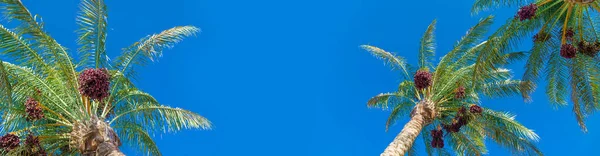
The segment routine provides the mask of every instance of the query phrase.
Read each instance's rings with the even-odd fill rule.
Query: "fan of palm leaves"
[[[162,55],[163,49],[170,48],[187,37],[196,35],[201,30],[192,26],[178,26],[143,38],[124,49],[122,55],[111,61],[106,54],[107,14],[106,6],[103,0],[82,0],[76,21],[80,28],[75,32],[79,35],[77,42],[80,46],[77,50],[80,57],[78,63],[69,54],[69,50],[61,45],[44,31],[40,16],[35,16],[18,0],[0,0],[0,8],[7,19],[17,24],[17,27],[10,29],[0,24],[0,53],[5,60],[0,61],[0,106],[2,110],[2,121],[1,132],[14,134],[25,140],[26,134],[32,134],[39,138],[41,150],[51,154],[68,155],[86,152],[77,146],[91,146],[86,144],[90,134],[75,134],[84,129],[89,129],[88,123],[99,123],[100,127],[95,127],[98,134],[105,132],[110,133],[105,135],[118,137],[112,139],[117,147],[122,142],[137,149],[142,153],[153,155],[160,155],[160,151],[152,138],[154,134],[178,131],[184,129],[209,129],[212,125],[207,119],[193,112],[160,104],[154,97],[136,88],[130,79],[135,75],[134,69],[156,59]],[[110,76],[110,85],[109,96],[98,100],[84,96],[79,92],[78,76],[83,69],[101,69]],[[38,120],[28,120],[23,117],[28,115],[24,104],[27,99],[34,99],[42,110],[44,117]],[[6,154],[23,155],[23,152],[31,152],[30,147],[24,145],[12,150],[0,150]],[[85,138],[83,143],[73,138]],[[114,129],[114,131],[107,131],[102,129]]]
[[[565,106],[569,100],[573,103],[573,111],[578,123],[583,131],[587,131],[584,119],[600,107],[599,102],[600,91],[598,87],[600,82],[596,79],[600,78],[598,58],[597,54],[600,49],[600,45],[598,25],[599,20],[600,2],[593,0],[539,0],[532,3],[520,0],[477,0],[473,7],[473,13],[501,6],[524,6],[518,11],[527,10],[533,11],[534,15],[526,19],[522,19],[518,16],[510,20],[492,36],[500,39],[491,46],[487,47],[485,52],[480,55],[477,62],[477,71],[488,70],[493,68],[488,66],[487,60],[497,60],[501,54],[507,52],[516,47],[525,39],[533,35],[533,45],[525,67],[524,80],[535,82],[539,81],[540,77],[544,77],[547,82],[546,93],[552,103],[558,106]],[[536,10],[530,10],[533,5]]]
[[[523,58],[524,52],[516,52],[503,55],[501,60],[489,63],[499,68],[492,71],[476,73],[474,64],[477,59],[477,54],[481,53],[490,42],[482,41],[487,30],[492,23],[493,16],[481,20],[477,25],[473,26],[448,54],[442,57],[437,66],[433,66],[435,43],[434,33],[436,20],[429,26],[420,42],[418,65],[414,68],[407,64],[405,59],[392,53],[370,45],[363,45],[362,47],[377,57],[383,59],[388,64],[401,73],[402,79],[397,91],[389,93],[382,93],[368,100],[368,106],[392,111],[386,123],[386,130],[400,119],[410,116],[411,120],[405,126],[395,139],[382,154],[381,156],[414,155],[416,145],[413,143],[419,133],[423,139],[425,148],[429,156],[435,153],[442,155],[451,155],[451,151],[458,155],[481,155],[488,152],[485,143],[486,137],[516,154],[541,155],[540,150],[532,143],[539,138],[535,133],[515,120],[515,116],[508,113],[485,108],[479,113],[469,113],[464,117],[469,119],[467,124],[463,126],[458,132],[449,132],[447,128],[443,139],[447,145],[442,148],[434,148],[430,134],[431,130],[437,130],[444,125],[451,125],[456,123],[456,119],[459,115],[458,111],[463,108],[480,106],[480,96],[491,97],[506,97],[514,95],[522,95],[522,91],[530,90],[531,85],[528,81],[512,80],[510,70],[500,67],[510,62]],[[413,74],[417,71],[431,71],[431,84],[423,89],[416,89],[415,84],[418,78]],[[475,83],[471,83],[473,74],[478,74],[482,79]]]

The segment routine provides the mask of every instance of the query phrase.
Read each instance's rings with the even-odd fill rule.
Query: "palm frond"
[[[572,91],[571,99],[574,104],[573,107],[573,111],[576,117],[578,123],[583,131],[587,133],[587,128],[584,120],[588,115],[596,110],[596,103],[598,102],[594,90],[597,90],[597,88],[593,88],[592,85],[598,82],[590,82],[591,76],[586,71],[591,71],[590,67],[584,62],[592,62],[590,61],[585,61],[585,57],[580,55],[571,61],[571,93]]]
[[[47,101],[40,101],[45,103],[51,107],[54,107],[67,115],[72,118],[76,117],[77,114],[70,113],[76,111],[73,105],[76,99],[73,99],[67,94],[70,93],[64,90],[65,86],[61,84],[54,83],[50,83],[45,79],[30,69],[5,62],[3,62],[3,65],[7,70],[15,79],[19,81],[19,85],[16,85],[15,88],[16,93],[21,95],[23,102],[27,96],[33,95],[33,92],[38,88]]]
[[[116,58],[116,62],[114,64],[118,70],[126,76],[133,76],[134,72],[133,69],[133,65],[143,66],[149,61],[153,61],[162,55],[162,50],[165,48],[171,48],[177,43],[181,41],[185,38],[196,34],[200,32],[200,29],[193,26],[179,26],[163,31],[163,32],[146,37],[135,43],[129,47],[124,49],[124,53],[120,56]]]
[[[480,156],[487,153],[487,150],[483,141],[484,136],[481,134],[476,133],[472,133],[468,134],[464,132],[459,132],[461,133],[451,133],[449,134],[450,138],[449,141],[453,147],[452,147],[457,154],[458,155],[465,155]],[[464,131],[469,128],[464,128],[463,131]]]
[[[587,113],[591,113],[597,110],[594,106],[599,100],[595,97],[599,95],[594,93],[594,90],[598,90],[598,88],[594,88],[592,85],[598,83],[593,81],[592,82],[593,77],[590,73],[585,71],[592,71],[592,66],[590,62],[594,62],[591,58],[584,56],[580,55],[573,59],[573,68],[571,68],[572,72],[572,83],[576,85],[576,90],[572,90],[580,95],[576,98],[580,98],[584,109]]]
[[[434,129],[432,125],[427,125],[429,126],[424,127],[420,135],[421,135],[423,141],[424,147],[425,145],[425,150],[428,156],[432,156],[434,152],[434,148],[431,145],[432,139],[430,135],[431,135],[431,130],[433,130]]]
[[[12,89],[11,84],[8,78],[8,74],[5,67],[4,68],[4,64],[2,60],[0,60],[0,99],[2,99],[2,101],[0,101],[0,103],[6,103],[10,108],[13,104]]]
[[[444,68],[451,64],[455,63],[457,59],[470,56],[475,53],[468,53],[472,48],[477,47],[477,44],[482,40],[484,36],[488,31],[489,27],[493,24],[493,16],[489,16],[480,20],[476,25],[472,27],[467,31],[466,35],[462,37],[460,41],[456,44],[452,50],[442,57],[442,59],[438,65],[435,71],[439,71]],[[462,63],[461,66],[465,66]]]
[[[514,52],[508,53],[503,56],[505,61],[499,64],[504,65],[511,64],[522,60],[526,58],[528,52],[520,51],[522,52]]]
[[[31,15],[31,14],[27,8],[22,4],[21,0],[0,0],[0,1],[3,5],[0,6],[0,9],[3,10],[3,13],[7,20],[12,20],[14,19],[22,21],[29,24],[36,23],[37,23],[35,19]]]
[[[43,29],[43,23],[36,21],[40,16],[33,16],[30,11],[26,8],[20,0],[0,0],[0,9],[4,10],[5,17],[9,20],[17,20],[21,22],[20,26],[15,29],[22,35],[27,35],[31,36],[31,42],[36,42],[32,44],[37,46],[37,51],[42,56],[49,56],[44,58],[49,62],[53,62],[49,65],[57,64],[57,71],[60,72],[61,79],[65,80],[69,86],[75,90],[77,87],[77,81],[75,67],[65,48],[61,45],[53,38],[48,35]]]
[[[484,84],[482,89],[481,91],[485,96],[490,97],[508,97],[516,95],[520,95],[525,92],[525,99],[528,100],[529,94],[532,89],[531,88],[533,87],[531,82],[526,81],[514,80],[506,80],[504,81],[499,81],[491,83],[485,84]]]
[[[388,52],[384,50],[374,46],[366,45],[361,45],[361,49],[362,48],[368,51],[378,58],[383,59],[387,63],[394,69],[398,69],[402,71],[402,74],[403,78],[408,79],[412,78],[411,74],[412,75],[410,68],[406,62],[404,58],[397,56],[390,52]]]
[[[513,115],[506,113],[496,112],[489,109],[485,109],[481,116],[476,119],[474,124],[480,124],[485,130],[486,136],[490,137],[492,140],[500,145],[508,148],[513,154],[518,155],[543,155],[541,151],[535,146],[534,142],[539,140],[539,136],[531,130],[522,125],[515,120]]]
[[[481,51],[478,55],[475,64],[475,68],[473,76],[473,84],[481,80],[481,76],[485,76],[487,71],[493,71],[500,64],[504,64],[506,58],[504,54],[509,51],[516,47],[521,43],[523,38],[530,35],[532,31],[538,29],[543,23],[539,20],[534,20],[520,21],[517,19],[510,19],[507,23],[489,37],[488,42]]]
[[[197,114],[190,111],[161,105],[145,104],[138,104],[130,103],[134,106],[130,109],[124,110],[116,110],[115,114],[117,114],[109,123],[113,123],[124,122],[122,121],[129,122],[144,125],[158,131],[168,132],[172,132],[179,131],[183,129],[211,129],[211,123],[205,118]]]
[[[412,109],[414,105],[415,104],[409,101],[401,101],[400,103],[399,101],[390,114],[386,122],[386,131],[388,131],[390,126],[394,125],[398,119],[399,119],[410,112]]]
[[[430,24],[425,32],[422,37],[420,43],[419,55],[418,60],[419,68],[426,68],[433,67],[431,62],[433,61],[433,58],[435,54],[435,33],[434,35],[435,30],[435,26],[437,22],[437,20],[433,20],[431,24]]]
[[[381,93],[371,98],[367,103],[368,106],[370,107],[374,107],[386,109],[389,108],[389,104],[390,98],[392,98],[397,95],[394,93]]]
[[[104,108],[100,108],[102,112],[101,117],[106,117],[110,110],[112,106],[113,107],[118,110],[121,109],[130,109],[129,105],[128,107],[129,101],[134,101],[138,103],[158,103],[158,102],[154,97],[147,93],[139,90],[136,88],[130,87],[132,88],[120,88],[116,95],[112,96],[109,101],[113,104],[111,106],[107,105],[106,104]]]
[[[413,98],[415,97],[414,84],[410,81],[406,80],[399,85],[399,89],[398,92],[392,93],[381,93],[373,97],[367,102],[367,106],[370,107],[380,108],[385,110],[391,107],[395,108],[397,105],[406,102],[410,102],[414,103]]]
[[[107,21],[107,13],[106,6],[103,0],[83,0],[80,5],[80,10],[79,14],[76,19],[77,23],[80,28],[76,31],[78,35],[77,43],[81,46],[78,50],[81,56],[80,64],[84,67],[102,68],[108,66],[108,57],[105,50]]]
[[[10,30],[2,25],[0,25],[0,49],[2,49],[1,54],[9,56],[22,65],[32,67],[38,71],[42,71],[42,69],[48,69],[48,65],[34,47],[36,46],[30,44],[30,43],[17,33]]]
[[[546,79],[549,85],[547,85],[546,90],[546,94],[548,97],[550,102],[554,104],[565,105],[567,104],[566,100],[568,91],[569,91],[568,86],[568,81],[567,79],[569,76],[568,66],[566,66],[566,60],[560,56],[558,51],[555,51],[550,54],[546,68],[547,76],[546,74]]]
[[[503,6],[511,7],[515,6],[519,6],[528,3],[526,2],[530,2],[533,0],[476,0],[471,10],[473,14],[474,13],[478,13],[479,12],[488,10]]]
[[[117,132],[121,140],[122,140],[131,147],[135,148],[141,153],[145,153],[149,155],[153,155],[158,156],[162,155],[159,150],[158,147],[150,135],[147,131],[147,129],[140,125],[134,123],[120,122],[112,127],[117,131]]]
[[[543,68],[545,64],[549,58],[551,53],[551,49],[558,47],[559,46],[553,45],[552,46],[552,42],[548,41],[547,42],[537,43],[536,42],[531,50],[530,55],[525,65],[525,71],[523,75],[523,80],[535,82],[537,82],[539,78],[541,73],[543,72]]]
[[[417,148],[416,144],[412,144],[409,150],[406,155],[409,156],[416,156],[418,155]]]

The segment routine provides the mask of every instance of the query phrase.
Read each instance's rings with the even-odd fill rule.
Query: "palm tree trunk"
[[[95,115],[89,121],[79,122],[74,124],[73,131],[70,133],[71,137],[71,146],[76,147],[83,156],[126,156],[118,148],[121,144],[120,139],[111,127],[105,121],[99,120]]]
[[[421,131],[426,125],[430,123],[430,117],[432,116],[432,112],[428,110],[426,104],[422,102],[416,106],[413,110],[410,121],[406,124],[402,130],[388,146],[385,150],[380,156],[404,156],[407,151],[412,147],[412,145]]]
[[[105,142],[101,144],[100,144],[97,149],[93,155],[94,156],[126,156],[119,150],[118,146],[111,142]]]

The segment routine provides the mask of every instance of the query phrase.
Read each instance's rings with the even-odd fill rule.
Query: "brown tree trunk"
[[[101,143],[96,150],[94,156],[125,156],[125,154],[124,154],[119,150],[118,146],[113,144],[114,143],[108,142],[103,142],[105,143]]]
[[[80,153],[84,156],[125,156],[118,148],[121,144],[120,140],[112,128],[105,122],[96,118],[98,117],[92,117],[89,121],[81,122],[74,124],[73,131],[69,134],[71,134],[71,147],[78,149]]]
[[[416,138],[424,127],[432,121],[433,113],[431,107],[428,102],[421,102],[417,105],[416,105],[412,112],[410,121],[406,124],[402,130],[388,146],[380,156],[404,156],[407,151],[411,148]]]

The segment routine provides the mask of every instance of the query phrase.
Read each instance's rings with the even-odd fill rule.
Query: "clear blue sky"
[[[386,133],[384,125],[389,112],[367,108],[366,103],[369,98],[381,92],[395,91],[399,82],[399,74],[391,70],[358,46],[362,44],[371,44],[399,54],[414,63],[416,58],[418,42],[427,25],[434,19],[438,18],[438,58],[446,53],[451,47],[482,15],[472,17],[469,10],[473,0],[454,1],[442,0],[418,1],[390,0],[233,0],[107,0],[109,12],[109,28],[107,51],[113,57],[120,54],[120,50],[147,35],[178,25],[196,25],[204,30],[198,37],[186,40],[173,49],[166,51],[161,61],[142,69],[136,85],[153,95],[162,103],[188,109],[204,115],[216,125],[212,131],[189,130],[174,134],[159,135],[154,138],[164,155],[195,155],[218,156],[257,155],[263,156],[352,155],[361,156],[378,155],[401,129],[406,120],[402,120]],[[485,106],[518,114],[517,119],[528,127],[535,130],[542,138],[538,145],[548,155],[590,155],[597,143],[592,140],[600,137],[600,120],[594,115],[588,121],[589,134],[583,134],[578,127],[569,107],[556,110],[548,104],[541,86],[533,96],[534,103],[526,104],[519,98],[484,100]],[[42,16],[47,30],[61,43],[73,52],[76,48],[75,18],[79,0],[48,1],[23,0],[32,12]],[[516,8],[499,10],[494,29],[513,14]],[[506,150],[488,142],[490,155],[509,155]],[[523,73],[522,64],[511,65],[518,78]],[[131,155],[137,154],[124,147],[124,151]],[[531,44],[525,43],[522,49],[528,49]],[[424,147],[419,139],[416,146]]]

